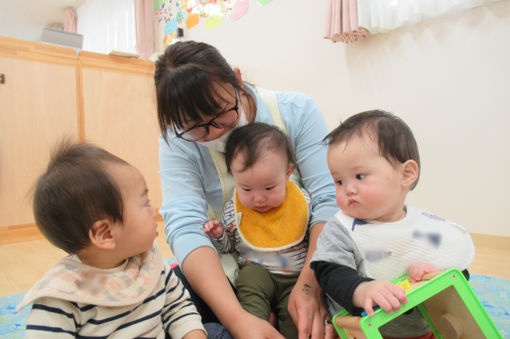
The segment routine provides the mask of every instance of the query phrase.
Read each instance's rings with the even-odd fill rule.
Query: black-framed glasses
[[[237,88],[235,92],[236,101],[235,106],[229,109],[219,113],[212,118],[209,122],[202,124],[197,124],[186,130],[182,132],[176,134],[177,137],[187,141],[196,141],[201,139],[209,134],[209,126],[222,129],[227,127],[233,124],[237,120],[239,116],[238,107],[239,102]]]

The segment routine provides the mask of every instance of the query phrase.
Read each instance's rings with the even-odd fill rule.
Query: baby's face
[[[115,179],[121,191],[124,207],[122,224],[116,225],[117,234],[115,252],[119,257],[126,258],[140,254],[150,249],[158,234],[157,229],[157,224],[155,219],[156,213],[155,209],[150,205],[150,201],[148,195],[148,189],[144,178],[140,172],[134,167],[127,165],[112,165],[109,170],[111,174]]]
[[[288,165],[286,156],[268,149],[251,167],[243,170],[244,164],[244,156],[241,154],[236,155],[232,161],[231,165],[231,169],[238,197],[241,203],[246,207],[261,212],[266,212],[281,205],[285,198],[286,192],[286,183],[292,171],[293,167]]]
[[[397,221],[405,216],[404,207],[405,198],[408,190],[403,184],[402,164],[393,165],[387,159],[380,155],[377,143],[368,136],[354,136],[349,141],[331,145],[328,150],[328,166],[334,180],[336,189],[336,199],[339,206],[346,215],[363,220],[386,222]]]

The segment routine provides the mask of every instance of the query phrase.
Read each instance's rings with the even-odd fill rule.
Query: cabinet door
[[[41,56],[36,53],[25,52],[24,57],[30,58],[6,57],[2,52],[2,41],[0,41],[0,71],[5,77],[5,82],[0,85],[0,226],[30,224],[34,222],[32,210],[32,192],[36,179],[46,167],[51,149],[57,141],[65,137],[77,139],[76,66],[68,62],[60,63],[58,57]]]
[[[159,208],[161,204],[161,193],[159,176],[158,145],[159,130],[157,119],[153,78],[154,64],[148,61],[109,56],[86,52],[81,52],[79,57],[82,73],[83,102],[85,139],[103,147],[136,167],[145,177],[149,190],[149,196],[155,208]]]

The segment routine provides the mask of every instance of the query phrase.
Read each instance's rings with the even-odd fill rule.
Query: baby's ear
[[[287,178],[288,181],[290,177],[291,176],[295,169],[295,165],[293,164],[289,164],[286,174]]]
[[[411,188],[418,178],[419,172],[419,167],[416,161],[414,160],[408,160],[403,164],[402,171],[402,183],[406,188],[411,189]]]
[[[234,67],[233,69],[235,74],[236,74],[236,77],[238,82],[241,87],[243,87],[242,75],[240,69],[238,67]]]
[[[115,236],[114,227],[116,226],[111,220],[107,219],[101,219],[94,222],[92,226],[89,230],[89,237],[93,245],[101,249],[114,249],[116,244],[115,243]]]

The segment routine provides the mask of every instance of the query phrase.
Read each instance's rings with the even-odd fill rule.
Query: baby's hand
[[[220,222],[216,219],[212,219],[210,220],[209,220],[205,223],[203,228],[205,233],[209,235],[211,238],[218,239],[223,235],[224,231],[224,229]]]
[[[409,278],[411,282],[416,282],[422,280],[426,274],[439,272],[439,270],[433,265],[426,263],[416,263],[411,265],[410,265],[408,269],[409,274]]]
[[[373,307],[377,305],[390,314],[394,311],[398,311],[401,307],[401,303],[407,303],[407,298],[405,294],[405,290],[401,287],[384,280],[373,280],[375,281],[364,282],[358,285],[353,294],[353,301],[355,306],[364,308],[369,316],[373,316],[374,312]]]

